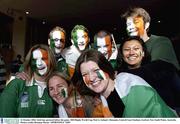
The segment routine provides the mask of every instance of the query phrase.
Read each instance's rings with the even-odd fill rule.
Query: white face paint
[[[55,49],[55,53],[59,54],[62,50],[64,47],[65,41],[65,37],[63,32],[59,31],[54,31],[52,34],[52,38],[54,41],[55,48],[53,49]]]
[[[97,38],[97,50],[103,54],[106,58],[106,59],[110,58],[108,56],[108,50],[107,45],[105,40],[105,36],[104,38]]]
[[[77,42],[79,50],[82,51],[85,49],[89,39],[88,40],[88,36],[87,33],[82,30],[77,30]]]
[[[41,75],[42,75],[46,74],[48,66],[47,68],[48,61],[48,58],[46,54],[48,53],[45,51],[39,50],[41,49],[37,49],[33,51],[33,60],[35,63],[36,72]]]
[[[128,19],[127,17],[126,25],[127,27],[126,28],[129,36],[137,36],[138,34],[138,30],[136,28],[136,26],[135,26],[133,17],[129,17]]]

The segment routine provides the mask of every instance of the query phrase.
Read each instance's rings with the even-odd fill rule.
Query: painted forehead
[[[77,30],[76,33],[77,37],[80,37],[85,35],[88,36],[87,32],[86,32],[83,30]]]
[[[63,32],[59,31],[54,31],[52,34],[52,38],[55,39],[56,38],[61,39],[65,39],[65,36]]]
[[[109,36],[108,36],[101,38],[97,37],[97,44],[96,42],[97,46],[101,46],[109,44],[111,44],[111,40]]]
[[[128,17],[127,19],[127,23],[133,23],[140,22],[144,22],[142,17],[136,16],[132,17]]]
[[[48,52],[46,50],[42,49],[37,49],[33,51],[33,58],[36,59],[40,57],[41,58],[48,58]]]

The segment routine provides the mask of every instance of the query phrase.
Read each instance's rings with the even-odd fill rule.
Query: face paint
[[[145,29],[144,22],[142,17],[131,17],[127,18],[126,24],[127,26],[127,29],[126,27],[129,36],[142,36],[144,33]]]
[[[97,50],[103,54],[106,58],[107,59],[109,59],[112,53],[112,45],[111,40],[109,36],[107,36],[103,38],[97,38]]]
[[[97,77],[102,80],[106,80],[108,76],[109,75],[101,70],[97,70],[97,71],[93,73],[96,73]],[[90,72],[84,76],[83,75],[83,79],[87,86],[88,85],[90,84],[90,75],[94,72]]]
[[[42,49],[37,49],[33,51],[32,55],[32,59],[31,66],[33,71],[39,75],[41,75],[41,76],[46,74],[48,66],[48,52]]]
[[[105,74],[102,70],[98,70],[100,71],[97,71],[97,75],[99,79],[106,80],[106,77],[107,73],[105,76]]]
[[[60,88],[59,91],[59,95],[62,97],[67,98],[68,96],[68,92],[66,87],[62,87],[64,88]]]
[[[90,80],[89,75],[85,75],[84,77],[83,75],[83,79],[86,85],[89,85],[90,84]]]
[[[86,47],[89,41],[89,39],[88,35],[85,31],[81,30],[77,30],[76,33],[77,36],[76,39],[73,39],[74,41],[75,46],[81,51],[85,50]]]
[[[61,53],[61,52],[65,45],[65,36],[63,32],[59,31],[54,31],[52,34],[51,41],[50,42],[50,46],[55,52],[57,54]]]

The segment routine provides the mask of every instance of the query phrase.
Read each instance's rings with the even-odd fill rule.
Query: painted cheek
[[[49,64],[48,59],[48,52],[42,49],[41,50],[43,60],[46,64],[47,66]]]
[[[90,83],[90,79],[88,75],[85,75],[84,77],[83,75],[83,79],[86,85],[89,85]]]
[[[36,64],[36,60],[33,59],[31,63],[31,68],[34,72],[35,71],[37,67]]]

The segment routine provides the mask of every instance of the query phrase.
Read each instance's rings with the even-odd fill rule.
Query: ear
[[[144,52],[143,50],[142,55],[144,58]]]
[[[48,38],[48,45],[50,45],[50,38]]]
[[[149,28],[150,24],[148,21],[146,24],[145,22],[145,30],[147,30]]]
[[[71,39],[71,42],[74,46],[74,41],[75,40]]]

